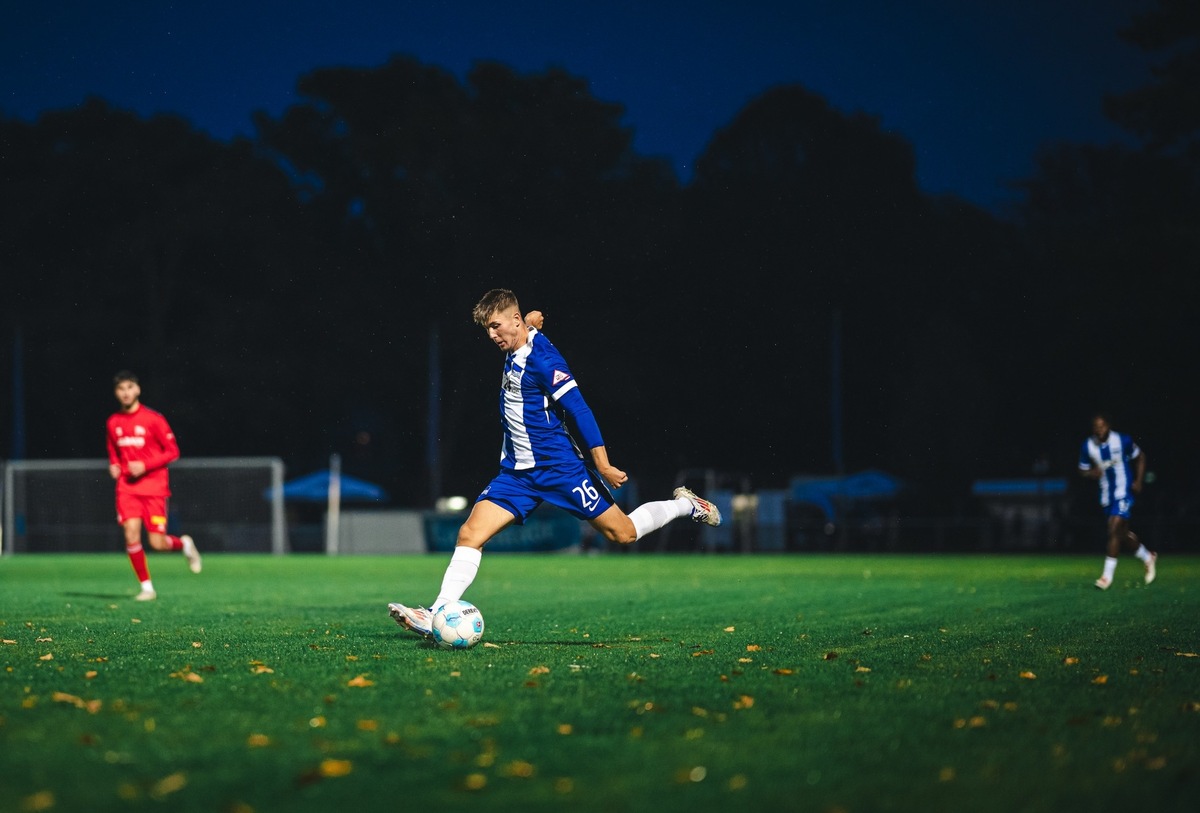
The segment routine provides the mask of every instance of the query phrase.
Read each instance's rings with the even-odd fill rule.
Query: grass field
[[[493,554],[467,596],[486,616],[485,644],[465,652],[438,651],[401,630],[386,616],[387,601],[428,602],[436,591],[447,557],[208,556],[202,575],[189,574],[181,557],[151,556],[159,601],[134,603],[135,581],[124,555],[28,555],[0,561],[0,811],[326,811],[330,810],[699,811],[1003,811],[1194,810],[1200,784],[1200,558],[1163,557],[1155,585],[1144,587],[1138,561],[1125,557],[1108,592],[1091,587],[1102,559],[1041,556],[599,556]]]

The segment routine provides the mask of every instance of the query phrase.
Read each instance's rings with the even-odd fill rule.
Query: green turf
[[[151,556],[159,601],[134,603],[135,581],[123,555],[22,556],[0,559],[0,810],[328,811],[332,810],[707,811],[712,810],[935,811],[1193,810],[1200,786],[1200,558],[1163,557],[1158,583],[1144,587],[1139,563],[1126,557],[1107,593],[1092,588],[1101,558],[944,556],[572,556],[493,554],[467,596],[484,610],[486,644],[464,653],[435,650],[403,632],[386,616],[386,601],[426,602],[435,594],[447,557],[208,556],[204,573],[193,577],[180,557]]]

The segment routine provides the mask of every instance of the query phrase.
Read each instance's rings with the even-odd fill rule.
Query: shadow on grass
[[[62,595],[66,597],[102,599],[108,600],[125,599],[132,600],[134,596],[128,593],[97,593],[75,592],[64,592]]]
[[[490,643],[496,646],[544,646],[567,647],[607,648],[616,648],[641,643],[628,641],[591,641],[569,640],[498,640],[486,639],[473,648],[483,648],[483,643]],[[407,642],[424,649],[449,651],[429,639],[415,639],[409,635],[402,634],[394,637],[401,642]],[[377,637],[393,638],[393,634],[385,634]]]

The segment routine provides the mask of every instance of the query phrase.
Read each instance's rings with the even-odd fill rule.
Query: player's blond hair
[[[492,315],[499,311],[507,313],[514,311],[519,312],[520,308],[517,298],[511,290],[498,288],[487,292],[473,308],[472,315],[475,323],[481,326],[486,326]]]

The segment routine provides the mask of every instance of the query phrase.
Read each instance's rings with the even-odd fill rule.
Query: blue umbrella
[[[308,502],[326,502],[329,498],[331,471],[323,470],[289,481],[283,485],[283,496],[285,500]],[[375,484],[343,474],[340,477],[340,497],[342,501],[377,502],[388,500],[388,495],[383,488]],[[271,499],[272,489],[268,488],[263,493],[264,499]]]

